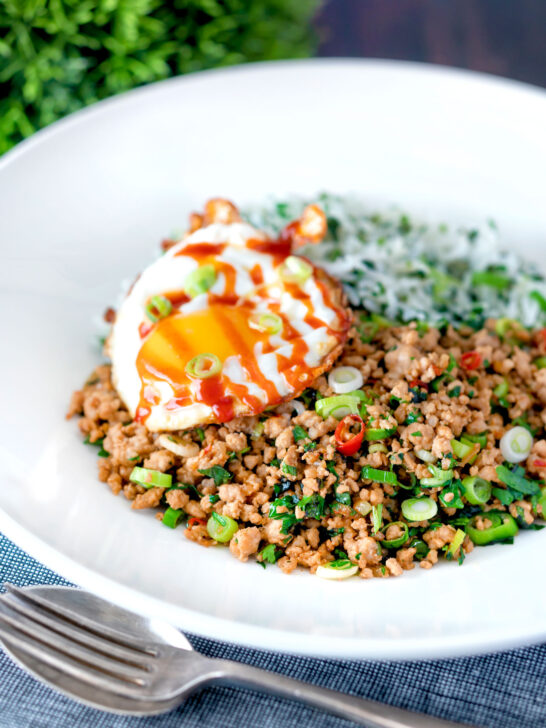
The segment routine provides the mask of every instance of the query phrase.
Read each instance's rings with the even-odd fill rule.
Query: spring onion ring
[[[190,360],[187,364],[185,368],[186,373],[192,378],[205,379],[216,375],[221,371],[222,365],[221,360],[215,354],[209,353],[203,353],[205,354],[200,354]]]

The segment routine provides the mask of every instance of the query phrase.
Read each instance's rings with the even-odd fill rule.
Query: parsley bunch
[[[4,0],[0,5],[0,154],[39,128],[71,112],[96,101],[146,83],[197,70],[249,61],[302,57],[312,53],[314,42],[309,23],[319,0],[126,0]]]

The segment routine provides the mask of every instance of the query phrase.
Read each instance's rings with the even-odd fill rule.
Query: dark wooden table
[[[513,78],[546,87],[546,0],[327,0],[316,21],[321,41],[319,55],[405,59],[468,68]]]

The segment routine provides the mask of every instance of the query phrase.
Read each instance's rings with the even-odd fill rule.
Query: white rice
[[[501,250],[497,227],[491,220],[473,229],[426,224],[410,219],[399,210],[393,209],[377,213],[369,208],[363,200],[352,197],[343,198],[324,193],[311,200],[292,198],[283,201],[271,200],[259,207],[248,208],[243,214],[251,223],[272,233],[278,233],[289,221],[298,217],[308,202],[318,202],[329,218],[329,231],[325,240],[318,245],[302,247],[301,252],[342,281],[352,304],[395,321],[421,320],[436,324],[447,322],[457,325],[466,322],[477,328],[488,318],[508,317],[520,320],[527,327],[546,324],[546,313],[531,295],[536,290],[546,301],[546,282],[537,269],[514,253]],[[510,280],[501,290],[489,285],[476,285],[472,280],[474,272],[493,272]]]

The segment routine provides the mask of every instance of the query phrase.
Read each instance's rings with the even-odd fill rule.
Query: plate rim
[[[536,623],[505,629],[500,637],[498,632],[483,632],[461,643],[457,636],[412,638],[403,641],[303,634],[262,626],[258,626],[202,613],[182,606],[173,605],[118,582],[80,563],[32,533],[13,518],[0,506],[0,531],[28,554],[53,571],[96,594],[134,611],[156,615],[194,634],[256,648],[295,654],[343,659],[395,659],[402,660],[452,657],[498,651],[546,639],[546,622],[540,626]],[[20,157],[63,131],[128,100],[152,94],[168,85],[199,83],[211,76],[258,73],[276,69],[284,72],[310,65],[341,69],[347,66],[370,74],[379,69],[439,77],[448,76],[531,96],[546,103],[546,90],[537,86],[491,74],[452,67],[415,62],[384,59],[334,58],[311,58],[305,59],[258,62],[202,71],[174,77],[142,86],[103,100],[75,112],[40,130],[8,151],[0,160],[0,173]]]

